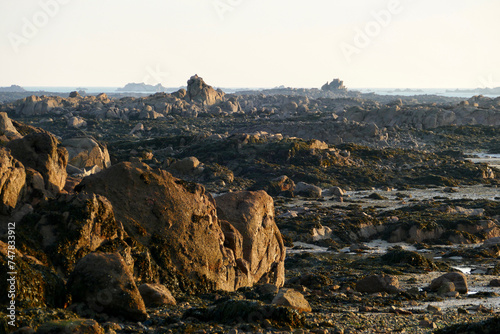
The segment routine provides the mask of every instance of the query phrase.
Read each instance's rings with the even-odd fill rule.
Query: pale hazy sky
[[[161,83],[169,87],[185,85],[188,78],[196,73],[212,85],[222,87],[272,87],[280,85],[295,87],[317,87],[334,78],[341,78],[348,87],[461,87],[479,87],[500,86],[500,19],[500,1],[494,0],[266,0],[0,0],[0,87],[15,84],[27,86],[122,86],[129,82]]]

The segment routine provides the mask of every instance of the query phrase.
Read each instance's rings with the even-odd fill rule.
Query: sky
[[[467,88],[500,86],[500,22],[497,18],[500,8],[499,0],[301,0],[78,0],[0,0],[0,87],[14,84],[25,86],[119,87],[131,82],[160,83],[167,87],[184,86],[191,75],[197,74],[215,87],[319,87],[335,78],[340,78],[348,88]]]

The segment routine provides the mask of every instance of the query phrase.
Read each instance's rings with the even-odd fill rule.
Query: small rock
[[[442,311],[441,307],[432,305],[428,305],[427,310],[432,313],[440,313]]]
[[[301,293],[292,289],[282,288],[279,292],[277,296],[273,299],[272,304],[277,305],[290,307],[302,312],[310,312],[312,311],[311,307],[307,301]]]
[[[146,283],[139,286],[138,288],[146,306],[147,307],[157,307],[165,305],[176,305],[176,301],[169,290],[164,285],[160,284],[152,284]]]
[[[438,292],[442,285],[447,285],[450,287],[447,283],[451,282],[455,285],[455,290],[461,294],[465,294],[468,292],[467,277],[462,273],[456,272],[452,272],[441,276],[433,280],[428,288],[431,291]]]

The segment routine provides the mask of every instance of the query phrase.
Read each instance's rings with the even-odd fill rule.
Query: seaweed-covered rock
[[[287,176],[283,175],[270,181],[268,186],[267,189],[268,194],[272,196],[276,196],[282,194],[293,194],[294,188],[295,190],[295,185],[294,181]]]
[[[131,273],[122,257],[117,253],[91,253],[80,260],[75,267],[68,280],[67,285],[68,292],[71,294],[73,303],[83,303],[96,313],[104,313],[110,315],[121,317],[135,321],[143,321],[147,319],[147,315],[144,302],[138,290]]]
[[[464,273],[456,272],[452,272],[443,275],[437,278],[432,281],[428,288],[431,291],[437,292],[441,287],[444,283],[452,282],[455,286],[455,290],[461,294],[468,294],[468,289],[467,278]]]
[[[467,334],[471,333],[492,334],[496,334],[500,332],[500,317],[495,317],[490,319],[489,319],[478,322],[472,323],[469,322],[465,323],[452,325],[435,331],[434,334]]]
[[[281,234],[274,220],[274,203],[272,198],[264,191],[259,191],[255,192],[237,192],[227,193],[220,196],[216,197],[217,210],[218,216],[232,224],[242,234],[243,259],[249,264],[249,274],[250,286],[257,282],[271,283],[281,287],[284,282],[284,270],[285,248]]]
[[[64,148],[58,148],[58,141],[54,136],[46,132],[36,132],[27,135],[23,138],[11,141],[6,146],[11,150],[11,154],[27,168],[32,168],[39,172],[44,178],[46,189],[55,194],[60,192],[64,187],[67,175],[66,168],[68,161],[68,151]]]
[[[356,290],[359,292],[370,293],[385,292],[394,294],[400,291],[398,278],[395,276],[383,274],[379,275],[372,275],[364,278],[356,282]]]
[[[432,270],[437,269],[436,265],[433,262],[422,255],[416,252],[404,250],[393,249],[389,251],[381,257],[382,261],[390,265],[406,265],[422,269]]]
[[[113,210],[110,202],[102,196],[93,194],[78,194],[76,195],[64,195],[45,203],[37,209],[35,213],[27,217],[21,223],[23,237],[18,241],[23,242],[25,246],[40,247],[42,251],[48,255],[48,260],[60,272],[65,275],[69,275],[77,261],[89,253],[94,251],[107,241],[119,238],[123,238],[124,234],[123,228],[115,221]]]
[[[62,308],[66,301],[66,292],[64,282],[54,271],[44,265],[39,261],[16,250],[13,253],[6,243],[0,241],[0,290],[4,292],[0,296],[0,305],[8,305],[10,302],[7,291],[13,290],[19,298],[16,299],[16,307],[20,308],[37,307],[49,307]],[[12,276],[8,273],[15,271],[16,275]],[[14,263],[15,267],[10,266]]]
[[[36,332],[38,334],[69,334],[73,333],[78,334],[104,334],[105,332],[103,328],[94,320],[90,319],[73,319],[71,320],[66,320],[52,321],[44,324],[39,327]]]
[[[11,210],[15,208],[22,198],[24,188],[26,181],[26,173],[23,165],[18,160],[14,159],[8,150],[4,148],[0,148],[0,212],[7,215]]]
[[[277,325],[287,325],[293,327],[302,327],[305,323],[305,319],[298,311],[285,307],[273,305],[267,305],[259,301],[249,300],[229,300],[208,308],[195,308],[187,310],[183,316],[185,318],[192,317],[204,321],[218,321],[226,323],[245,323],[264,322],[266,319]]]

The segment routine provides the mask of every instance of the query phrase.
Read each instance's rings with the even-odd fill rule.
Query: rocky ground
[[[185,332],[200,333],[287,332],[336,333],[479,333],[498,333],[500,224],[499,170],[491,164],[495,157],[477,163],[470,154],[499,153],[498,100],[479,96],[468,100],[426,96],[405,98],[368,95],[348,91],[337,79],[317,90],[281,89],[233,94],[214,89],[194,75],[185,90],[148,96],[56,96],[30,96],[0,104],[0,237],[0,289],[16,291],[16,326],[9,326],[9,294],[0,294],[0,332],[29,333],[144,333]],[[17,272],[13,283],[9,282],[12,261]]]

